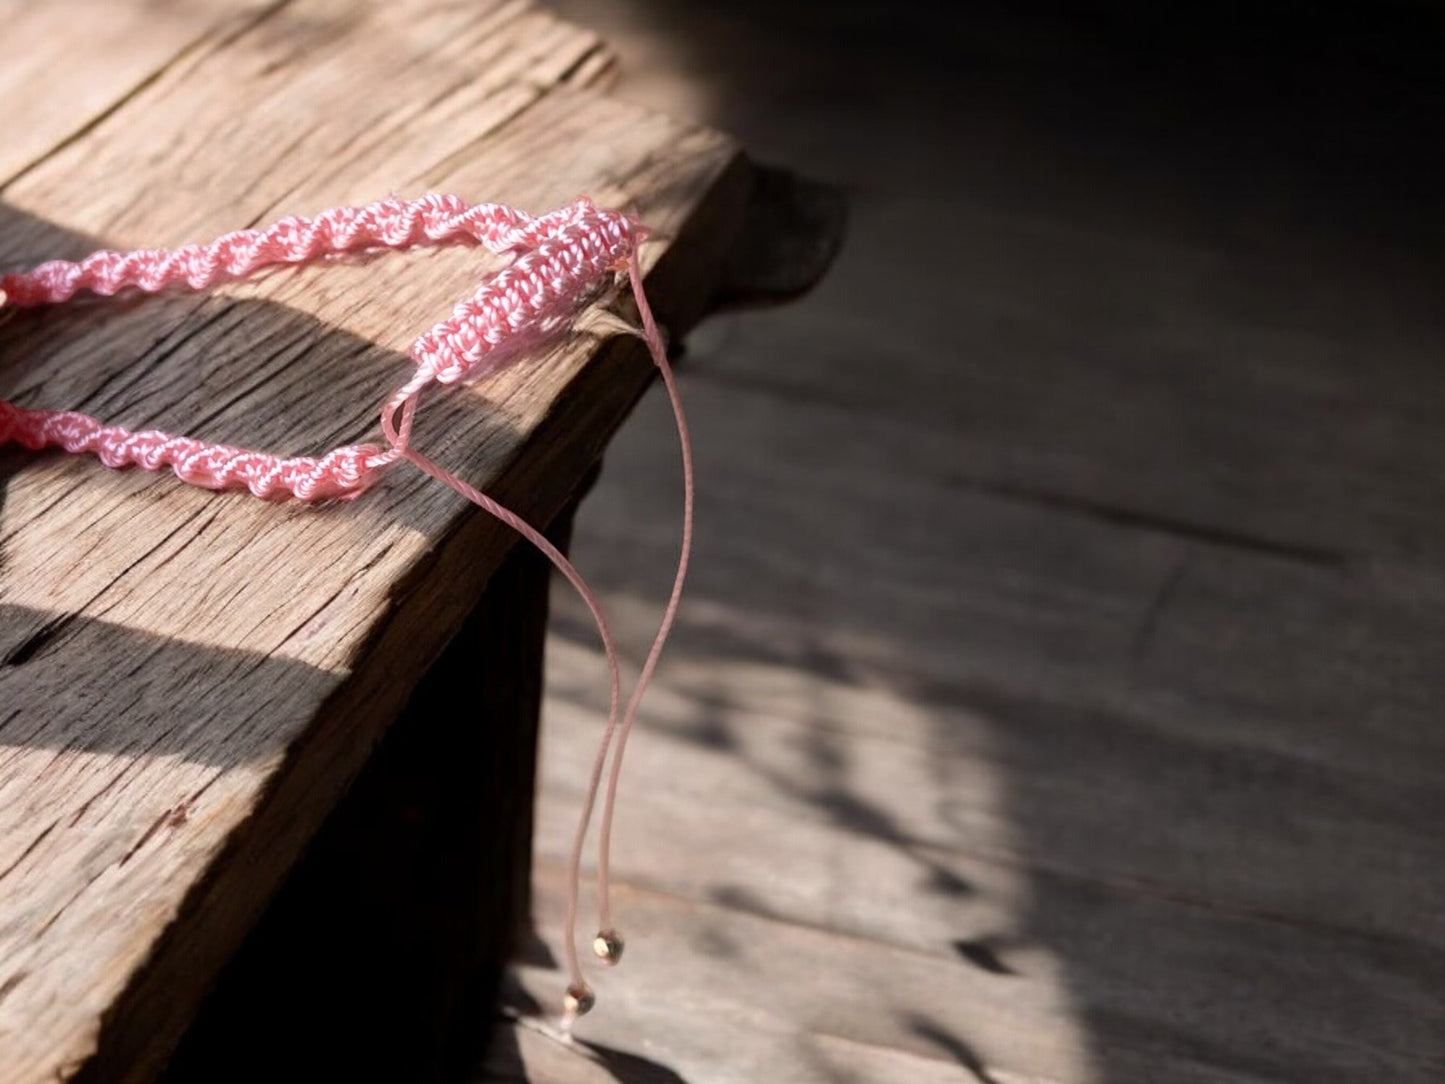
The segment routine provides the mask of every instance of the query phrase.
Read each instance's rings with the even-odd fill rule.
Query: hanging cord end
[[[583,982],[574,982],[568,987],[563,1001],[564,1012],[560,1022],[560,1029],[563,1035],[570,1039],[576,1019],[588,1012],[594,1007],[596,999],[593,990]]]
[[[604,963],[610,966],[615,965],[620,961],[625,945],[625,941],[615,929],[607,928],[598,932],[593,941],[592,946],[594,954]]]

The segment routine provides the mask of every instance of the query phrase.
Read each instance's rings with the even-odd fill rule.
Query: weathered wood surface
[[[95,1079],[146,1080],[305,842],[475,599],[512,539],[440,487],[399,469],[359,500],[322,507],[277,505],[190,489],[158,475],[110,472],[92,461],[0,450],[0,1075],[8,1083],[69,1077],[100,1047],[106,1058]],[[645,254],[656,304],[677,327],[698,315],[746,179],[728,140],[603,98],[583,87],[608,65],[597,39],[518,2],[362,4],[301,0],[262,6],[97,4],[89,15],[59,4],[0,7],[0,90],[9,102],[45,99],[44,119],[7,146],[0,173],[0,264],[8,268],[106,246],[169,245],[339,203],[440,189],[543,211],[582,194],[636,208],[659,232]],[[216,292],[13,314],[0,328],[0,394],[28,406],[83,409],[107,419],[296,454],[370,435],[378,404],[408,371],[403,351],[494,263],[458,249],[343,262]],[[651,374],[637,344],[583,332],[547,356],[426,404],[417,444],[534,520],[546,522],[563,504]],[[83,95],[35,86],[37,58],[86,77]]]
[[[847,183],[852,213],[846,247],[821,288],[796,305],[713,319],[691,337],[683,376],[698,445],[700,544],[678,633],[631,744],[615,852],[628,959],[597,977],[599,1002],[571,1052],[527,1027],[508,1026],[478,1079],[587,1084],[1436,1084],[1445,1079],[1445,294],[1439,166],[1407,179],[1429,198],[1395,200],[1405,231],[1384,230],[1387,202],[1347,196],[1312,221],[1313,201],[1356,181],[1260,149],[1321,129],[1321,116],[1259,120],[1258,144],[1188,128],[1187,102],[1105,82],[1092,38],[1071,39],[1065,18],[853,0],[806,12],[750,0],[570,0],[621,52],[618,94],[670,102],[691,90],[702,114],[778,160]],[[665,588],[670,540],[657,524],[674,497],[664,405],[644,402],[578,521],[575,557],[596,575],[626,643],[643,643]],[[583,739],[602,717],[591,675],[598,665],[580,611],[563,597],[549,648],[537,890],[545,931],[555,933]],[[555,1010],[562,980],[535,961],[515,1001]]]

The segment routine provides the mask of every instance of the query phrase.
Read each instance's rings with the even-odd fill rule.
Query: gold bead
[[[626,943],[616,930],[609,928],[598,932],[592,944],[595,955],[608,965],[614,965],[619,962]]]
[[[574,1017],[583,1015],[590,1011],[595,1005],[595,994],[585,983],[573,983],[567,989],[564,998],[564,1008],[568,1014]]]

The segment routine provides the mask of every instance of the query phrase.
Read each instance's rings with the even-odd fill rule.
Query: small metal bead
[[[608,928],[598,932],[592,944],[595,955],[608,965],[615,965],[621,958],[625,945],[623,938],[615,929]]]
[[[568,986],[564,999],[564,1008],[568,1014],[574,1017],[583,1015],[590,1011],[595,1005],[595,994],[586,984],[575,983]]]

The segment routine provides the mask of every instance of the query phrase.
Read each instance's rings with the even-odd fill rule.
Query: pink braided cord
[[[312,500],[353,495],[369,484],[375,471],[369,462],[382,451],[377,445],[345,446],[317,458],[301,457],[288,459],[154,431],[131,432],[119,427],[105,426],[89,416],[76,412],[24,411],[0,399],[0,444],[12,442],[34,451],[53,446],[73,454],[92,453],[110,468],[137,466],[153,472],[169,466],[177,477],[192,484],[212,489],[245,488],[259,498],[297,497]]]
[[[403,248],[425,243],[440,244],[475,240],[500,253],[526,235],[524,228],[538,220],[504,206],[489,204],[470,207],[456,195],[429,195],[414,200],[388,199],[357,208],[335,208],[313,218],[287,217],[264,229],[231,232],[206,245],[189,245],[173,250],[99,251],[77,262],[50,261],[25,274],[11,274],[0,281],[10,305],[36,305],[63,302],[82,290],[109,297],[128,286],[152,293],[174,284],[199,290],[248,276],[271,265],[310,263],[325,256],[374,248]]]
[[[517,253],[510,265],[490,276],[444,320],[418,338],[409,351],[419,371],[386,405],[384,428],[394,447],[389,451],[370,445],[341,447],[318,458],[289,458],[152,431],[133,432],[77,413],[22,409],[0,399],[0,442],[94,454],[110,467],[170,468],[181,480],[210,489],[244,488],[258,496],[310,500],[353,495],[374,482],[378,469],[401,457],[407,433],[393,434],[388,419],[432,381],[450,383],[489,371],[536,347],[567,322],[601,289],[612,272],[624,269],[646,231],[629,216],[597,208],[586,198],[539,218],[498,204],[469,205],[457,196],[432,194],[411,200],[389,199],[354,208],[335,208],[311,218],[289,217],[263,229],[232,232],[207,245],[188,245],[174,250],[100,251],[78,261],[55,261],[0,279],[0,306],[36,306],[67,301],[83,290],[108,297],[128,287],[153,294],[172,286],[200,290],[278,265],[297,265],[348,252],[432,244],[478,243],[497,253]]]

